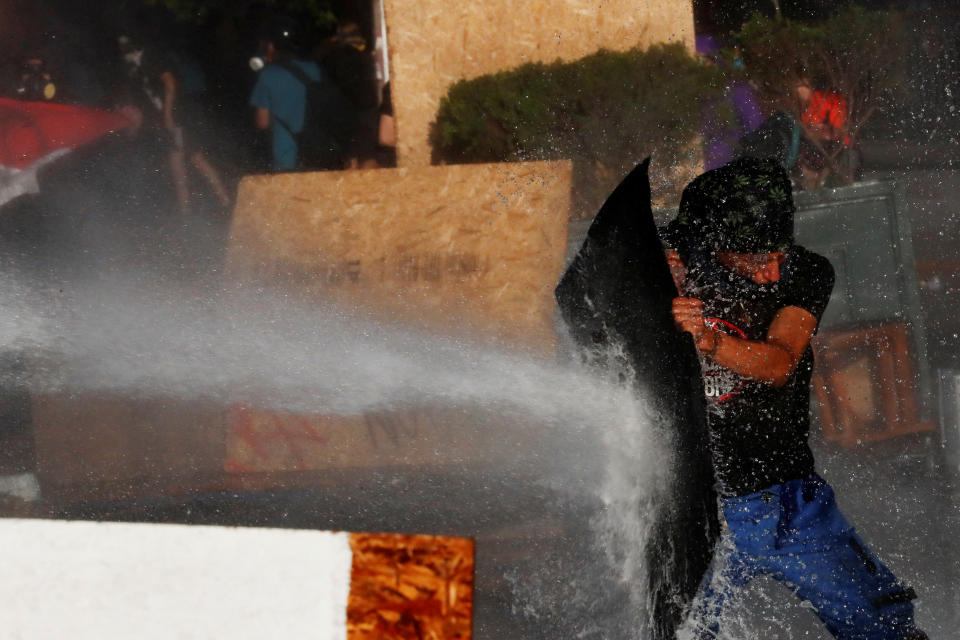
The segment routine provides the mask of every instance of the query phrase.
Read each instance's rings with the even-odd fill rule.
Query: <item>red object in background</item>
[[[50,103],[25,102],[12,99],[0,98],[0,166],[21,170],[26,169],[35,162],[58,150],[74,148],[92,141],[110,132],[125,128],[129,123],[125,118],[113,113],[94,109]]]
[[[836,132],[836,139],[843,139],[845,145],[849,145],[849,137],[843,131],[848,117],[846,100],[840,95],[832,92],[814,91],[806,108],[802,115],[803,124],[813,127],[828,125]]]
[[[40,168],[66,154],[72,149],[97,139],[108,133],[126,128],[130,123],[126,118],[114,113],[94,109],[50,103],[27,102],[0,97],[0,206],[22,195],[38,192],[37,173]]]

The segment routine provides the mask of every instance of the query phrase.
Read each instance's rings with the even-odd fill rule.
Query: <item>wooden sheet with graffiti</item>
[[[338,304],[396,325],[549,352],[555,342],[552,289],[562,269],[566,246],[572,169],[568,161],[247,176],[242,182],[230,235],[227,264],[228,273],[328,304]],[[492,414],[422,407],[357,416],[297,415],[238,404],[226,413],[226,470],[233,472],[303,471],[359,467],[459,464],[465,458],[482,464],[484,452],[511,430],[505,421]]]
[[[467,411],[457,408],[429,407],[373,412],[357,416],[305,415],[263,409],[247,405],[236,405],[227,412],[226,471],[236,473],[271,471],[291,472],[355,468],[359,469],[424,466],[466,469],[488,463],[494,452],[500,450],[501,438],[508,437],[520,447],[535,447],[536,432],[532,429],[518,429],[509,419],[490,411]]]
[[[553,286],[562,270],[566,247],[572,169],[569,161],[556,161],[245,176],[240,185],[230,235],[227,259],[228,273],[315,300],[368,310],[381,319],[433,330],[465,329],[469,333],[549,347],[553,340]]]

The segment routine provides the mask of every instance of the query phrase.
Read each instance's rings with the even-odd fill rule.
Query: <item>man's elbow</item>
[[[767,373],[767,380],[773,387],[778,388],[785,386],[791,379],[799,362],[787,348],[783,347],[775,347],[775,352],[770,356],[769,367]]]
[[[270,118],[269,111],[265,109],[261,109],[257,108],[255,112],[254,119],[254,124],[257,129],[262,130],[268,129],[270,125]]]
[[[780,388],[786,385],[789,381],[792,376],[792,370],[788,372],[775,374],[770,381],[771,385],[775,388]]]

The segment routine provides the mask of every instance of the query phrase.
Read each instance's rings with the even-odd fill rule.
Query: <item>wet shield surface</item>
[[[656,228],[650,204],[649,159],[636,167],[610,195],[591,225],[583,245],[556,288],[558,305],[574,339],[589,361],[602,363],[613,346],[620,347],[635,375],[638,389],[642,386],[653,399],[655,414],[677,452],[669,503],[662,509],[647,550],[653,638],[660,640],[673,638],[686,606],[692,598],[709,563],[719,530],[707,436],[703,384],[697,353],[690,335],[676,331],[670,305],[677,294]]]

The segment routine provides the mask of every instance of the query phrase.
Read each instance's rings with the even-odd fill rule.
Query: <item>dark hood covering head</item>
[[[743,157],[698,176],[684,189],[678,215],[666,228],[663,238],[679,252],[685,262],[693,255],[718,251],[740,253],[767,253],[784,251],[793,245],[793,226],[795,209],[789,177],[783,168],[774,160]]]

